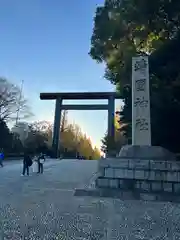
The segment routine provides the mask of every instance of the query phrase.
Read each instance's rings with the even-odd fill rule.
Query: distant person
[[[32,168],[33,166],[33,171],[34,173],[38,173],[39,168],[37,167],[39,166],[38,162],[38,158],[35,154],[33,161],[33,163]]]
[[[0,156],[0,166],[3,167],[4,154],[2,150],[1,149]]]
[[[42,174],[44,170],[44,169],[43,165],[45,161],[45,157],[43,153],[41,153],[38,159],[38,173],[41,173]]]
[[[25,174],[26,172],[29,177],[29,168],[32,164],[32,160],[30,156],[27,152],[25,152],[23,162],[23,171],[22,176],[26,175]]]

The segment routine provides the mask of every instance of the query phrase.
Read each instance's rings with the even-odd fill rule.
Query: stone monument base
[[[96,187],[100,188],[119,189],[138,191],[155,192],[173,193],[180,194],[180,167],[178,163],[174,154],[163,148],[154,146],[124,146],[120,152],[119,157],[115,158],[110,158],[99,160],[99,175],[96,181]]]
[[[126,145],[122,147],[120,153],[119,152],[119,157],[123,158],[142,159],[148,159],[148,160],[152,159],[154,160],[175,161],[176,159],[175,155],[166,149],[162,147],[158,146],[148,146]]]

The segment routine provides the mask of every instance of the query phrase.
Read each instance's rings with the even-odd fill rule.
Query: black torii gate
[[[107,110],[108,112],[108,137],[112,139],[114,139],[114,123],[115,103],[115,99],[120,99],[122,98],[118,93],[114,92],[65,92],[61,93],[40,93],[40,99],[43,100],[56,100],[55,112],[54,121],[54,128],[53,135],[52,148],[54,153],[54,157],[58,157],[59,155],[60,129],[61,115],[61,111],[64,110]],[[63,100],[108,100],[108,104],[93,104],[89,105],[85,104],[77,105],[63,105]],[[109,155],[111,150],[111,146],[109,144],[107,154]],[[98,126],[96,130],[94,131],[98,131]]]

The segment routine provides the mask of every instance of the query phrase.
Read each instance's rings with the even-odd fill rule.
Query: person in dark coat
[[[29,177],[29,168],[32,164],[32,161],[30,156],[27,151],[26,153],[25,151],[24,155],[23,164],[23,171],[22,175],[24,176],[26,172]]]

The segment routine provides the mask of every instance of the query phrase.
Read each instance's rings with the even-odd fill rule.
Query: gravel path
[[[21,164],[12,165],[8,165],[0,170],[0,240],[10,239],[11,240],[29,239],[37,240],[44,239],[53,240],[57,239],[80,240],[133,240],[137,239],[152,240],[180,240],[180,206],[177,204],[154,202],[146,202],[129,200],[125,201],[107,198],[77,197],[74,196],[74,188],[85,186],[97,169],[97,161],[61,160],[63,161],[48,160],[45,167],[45,171],[43,175],[39,175],[33,174],[29,177],[20,177]]]

